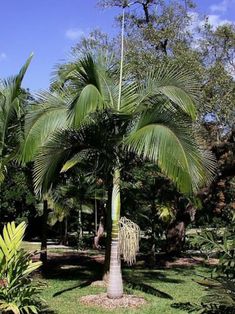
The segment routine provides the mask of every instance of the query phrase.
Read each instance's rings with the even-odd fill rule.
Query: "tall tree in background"
[[[21,132],[23,127],[24,109],[24,105],[26,101],[27,97],[27,93],[22,90],[21,85],[23,79],[32,58],[32,54],[21,69],[18,75],[0,82],[0,184],[4,180],[7,167],[7,163],[15,157],[18,138],[17,138],[16,134]]]

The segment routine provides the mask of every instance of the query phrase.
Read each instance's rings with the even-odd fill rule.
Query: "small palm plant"
[[[4,226],[3,232],[3,236],[0,235],[0,313],[12,313],[17,314],[32,313],[36,314],[40,312],[40,308],[41,302],[38,296],[40,289],[37,285],[33,284],[30,274],[41,266],[41,262],[32,262],[29,253],[25,252],[21,247],[26,227],[26,224],[23,222],[16,227],[14,221]]]

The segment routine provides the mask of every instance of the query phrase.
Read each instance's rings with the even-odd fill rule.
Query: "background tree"
[[[0,88],[0,143],[0,183],[4,180],[7,167],[7,163],[15,156],[18,139],[16,136],[17,133],[21,132],[23,124],[24,112],[24,106],[28,96],[26,92],[22,90],[21,85],[23,79],[32,58],[32,54],[22,68],[19,73],[19,74],[11,78],[1,81]]]

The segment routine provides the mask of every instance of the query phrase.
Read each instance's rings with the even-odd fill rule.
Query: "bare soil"
[[[144,305],[146,302],[144,298],[138,297],[133,295],[129,295],[125,294],[122,298],[116,299],[112,299],[108,298],[106,293],[101,293],[103,294],[94,295],[90,295],[84,296],[80,298],[80,302],[88,306],[95,306],[100,307],[106,309],[127,308],[131,308],[135,309],[140,307]]]
[[[218,263],[218,259],[214,258],[209,258],[211,259],[206,260],[202,257],[181,257],[176,259],[172,261],[166,261],[164,265],[167,268],[187,266],[193,266],[206,264],[207,265],[217,265]]]

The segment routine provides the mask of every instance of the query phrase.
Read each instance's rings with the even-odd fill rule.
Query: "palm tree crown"
[[[213,167],[213,158],[201,150],[193,137],[192,122],[196,116],[196,107],[198,86],[190,74],[182,69],[178,69],[173,66],[161,66],[151,73],[143,83],[139,86],[127,75],[123,81],[120,106],[118,110],[118,99],[119,85],[117,68],[100,56],[94,59],[91,55],[87,55],[78,62],[67,66],[63,80],[63,87],[52,93],[47,92],[40,95],[37,102],[27,116],[25,141],[22,148],[21,161],[29,161],[40,152],[36,160],[35,177],[35,186],[38,191],[48,189],[53,181],[54,170],[65,171],[81,161],[82,156],[86,158],[89,154],[100,155],[106,149],[117,155],[123,156],[123,152],[132,151],[142,157],[156,162],[163,172],[172,180],[182,192],[190,193],[211,179],[211,171]],[[100,131],[105,138],[106,143],[99,136]],[[104,135],[105,131],[101,132],[106,128],[109,134]]]

